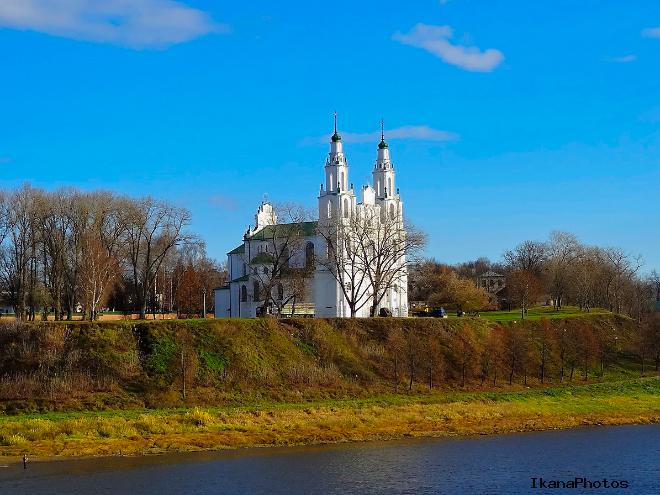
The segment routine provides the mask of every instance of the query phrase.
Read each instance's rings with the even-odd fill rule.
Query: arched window
[[[334,189],[334,178],[332,173],[330,173],[329,188],[330,191],[332,192]]]
[[[284,296],[284,289],[282,284],[280,283],[278,283],[277,288],[277,296],[279,301],[283,300]]]
[[[347,218],[349,217],[349,203],[348,198],[344,198],[344,217]]]
[[[315,257],[314,248],[314,244],[311,242],[307,242],[305,249],[305,265],[306,267],[310,267],[314,265],[314,255]]]
[[[345,184],[345,175],[343,171],[342,171],[340,175],[340,182],[341,188],[345,190],[346,189]]]
[[[242,287],[241,285],[241,302],[247,302],[248,292],[247,293],[247,288],[244,284]]]
[[[260,299],[260,290],[259,283],[258,281],[254,281],[253,284],[253,300],[255,301],[259,301]]]
[[[381,195],[381,183],[380,178],[377,182],[377,196],[380,197]]]
[[[390,204],[390,217],[391,219],[395,219],[396,215],[396,211],[395,206],[394,204]]]
[[[391,196],[392,192],[392,178],[390,177],[388,177],[387,182],[388,183],[387,190]]]
[[[263,273],[267,275],[269,272],[269,271],[268,267],[263,267]]]
[[[330,200],[327,205],[327,217],[328,219],[332,218],[332,206],[330,202]]]

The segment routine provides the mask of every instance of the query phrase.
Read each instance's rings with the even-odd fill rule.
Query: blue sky
[[[620,247],[644,257],[647,271],[660,265],[660,4],[656,1],[500,1],[452,0],[293,2],[252,2],[140,0],[1,0],[0,7],[0,171],[3,187],[14,187],[26,181],[51,189],[65,184],[167,198],[193,211],[193,229],[206,239],[209,253],[220,260],[240,239],[264,193],[275,201],[296,201],[315,207],[333,114],[337,110],[355,187],[369,178],[376,152],[378,124],[383,117],[408,218],[430,234],[428,254],[449,263],[484,256],[497,260],[504,250],[527,238],[543,240],[552,229],[572,231],[586,243]]]

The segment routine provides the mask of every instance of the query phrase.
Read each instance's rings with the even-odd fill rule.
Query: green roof
[[[249,280],[249,275],[245,275],[243,276],[238,278],[231,281],[232,283],[235,282],[244,282]]]
[[[244,252],[244,243],[239,246],[233,249],[229,252],[227,253],[228,255],[235,254],[243,254]]]
[[[384,139],[382,139],[378,146],[379,149],[383,149],[388,148],[388,145]]]
[[[281,238],[292,235],[310,236],[316,234],[318,222],[314,221],[308,222],[294,223],[270,225],[263,228],[253,235],[246,238],[249,240],[264,240],[276,238]]]
[[[337,142],[342,140],[341,136],[335,131],[331,138],[332,142]]]
[[[256,255],[250,262],[250,264],[256,264],[273,263],[274,259],[273,255],[269,253],[265,252],[261,252]]]

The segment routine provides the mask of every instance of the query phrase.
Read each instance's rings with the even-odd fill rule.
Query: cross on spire
[[[341,141],[341,137],[338,133],[337,128],[337,113],[336,111],[333,113],[334,117],[334,133],[331,138],[332,142],[336,142]]]

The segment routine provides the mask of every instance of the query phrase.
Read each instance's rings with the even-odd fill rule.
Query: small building
[[[502,275],[491,270],[477,276],[477,285],[488,292],[494,294],[506,287],[506,277]]]
[[[490,270],[477,276],[476,281],[477,285],[488,293],[491,304],[501,309],[508,309],[509,305],[509,297],[506,282],[506,277],[503,275]]]

